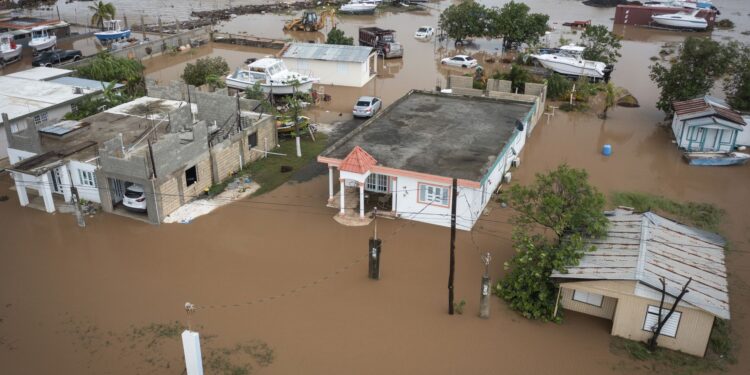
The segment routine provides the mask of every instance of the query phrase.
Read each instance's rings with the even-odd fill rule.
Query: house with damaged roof
[[[723,100],[709,96],[683,101],[673,102],[674,115],[672,123],[672,128],[678,147],[689,152],[732,152],[738,145],[750,145],[750,132],[747,128],[747,123],[740,113],[734,110]]]
[[[216,93],[206,93],[184,85],[160,87],[149,85],[149,95],[104,111],[79,121],[65,121],[39,127],[32,118],[26,118],[26,127],[13,133],[6,127],[11,173],[21,205],[38,207],[50,213],[70,203],[74,187],[81,199],[101,204],[103,211],[121,214],[157,224],[183,204],[202,195],[207,188],[227,178],[247,164],[264,156],[277,142],[275,123],[272,116],[255,112],[258,102],[226,95],[226,90]],[[126,192],[133,184],[143,193],[138,199],[145,204],[145,212],[137,213],[123,206]],[[3,121],[8,123],[8,116],[3,114]]]
[[[651,212],[634,213],[628,208],[606,213],[610,223],[606,237],[588,242],[595,250],[586,253],[577,264],[566,268],[563,272],[556,271],[551,275],[559,284],[558,307],[611,321],[611,334],[632,340],[645,341],[652,337],[657,322],[664,319],[683,288],[687,283],[687,292],[664,325],[657,342],[659,346],[702,357],[705,353],[715,319],[730,319],[727,273],[724,254],[725,240],[717,235],[675,222]],[[662,279],[665,283],[664,307],[661,311]]]

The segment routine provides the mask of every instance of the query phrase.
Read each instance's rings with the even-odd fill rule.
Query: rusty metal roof
[[[725,240],[718,235],[693,228],[674,222],[653,213],[649,212],[643,214],[626,213],[609,217],[610,222],[607,237],[589,242],[597,249],[585,255],[576,266],[567,268],[567,273],[554,272],[552,277],[568,279],[609,280],[635,280],[650,288],[636,288],[633,294],[645,298],[653,298],[653,289],[661,290],[660,278],[665,278],[667,294],[677,296],[688,278],[692,277],[684,302],[724,319],[730,319],[727,277],[724,254]]]
[[[673,108],[677,116],[682,117],[691,117],[689,118],[708,116],[717,116],[741,125],[746,125],[745,121],[739,113],[729,108],[710,100],[706,97],[699,98],[683,101],[679,101],[673,102]]]

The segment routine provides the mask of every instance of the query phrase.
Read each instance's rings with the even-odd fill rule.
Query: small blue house
[[[674,116],[672,124],[672,129],[679,148],[692,152],[700,152],[719,151],[726,152],[733,151],[742,132],[746,130],[747,125],[740,113],[731,109],[727,103],[719,99],[708,96],[685,101],[673,102]]]

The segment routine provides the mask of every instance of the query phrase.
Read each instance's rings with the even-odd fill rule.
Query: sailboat
[[[698,9],[691,12],[681,12],[670,14],[663,14],[653,15],[652,18],[653,22],[663,26],[686,29],[699,30],[705,30],[708,26],[707,20],[696,15],[702,10]]]
[[[1,66],[8,62],[18,59],[22,51],[22,46],[17,44],[14,39],[12,34],[0,34],[0,66]]]
[[[28,45],[36,52],[38,52],[52,47],[56,45],[57,39],[55,34],[50,35],[48,31],[48,26],[40,26],[32,28],[32,38]]]
[[[583,76],[592,78],[598,80],[608,80],[613,69],[612,65],[608,65],[602,62],[587,60],[583,59],[582,54],[585,48],[583,47],[571,44],[556,49],[546,50],[539,54],[532,54],[531,57],[536,59],[544,67],[560,74],[568,76]]]
[[[105,20],[103,21],[105,29],[106,30],[94,33],[97,39],[101,41],[109,41],[121,39],[130,37],[131,31],[130,29],[123,29],[122,25],[120,20]]]

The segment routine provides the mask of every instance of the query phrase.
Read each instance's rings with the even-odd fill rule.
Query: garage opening
[[[186,186],[190,186],[196,183],[197,181],[197,171],[196,166],[192,166],[194,167],[188,168],[185,172]]]

